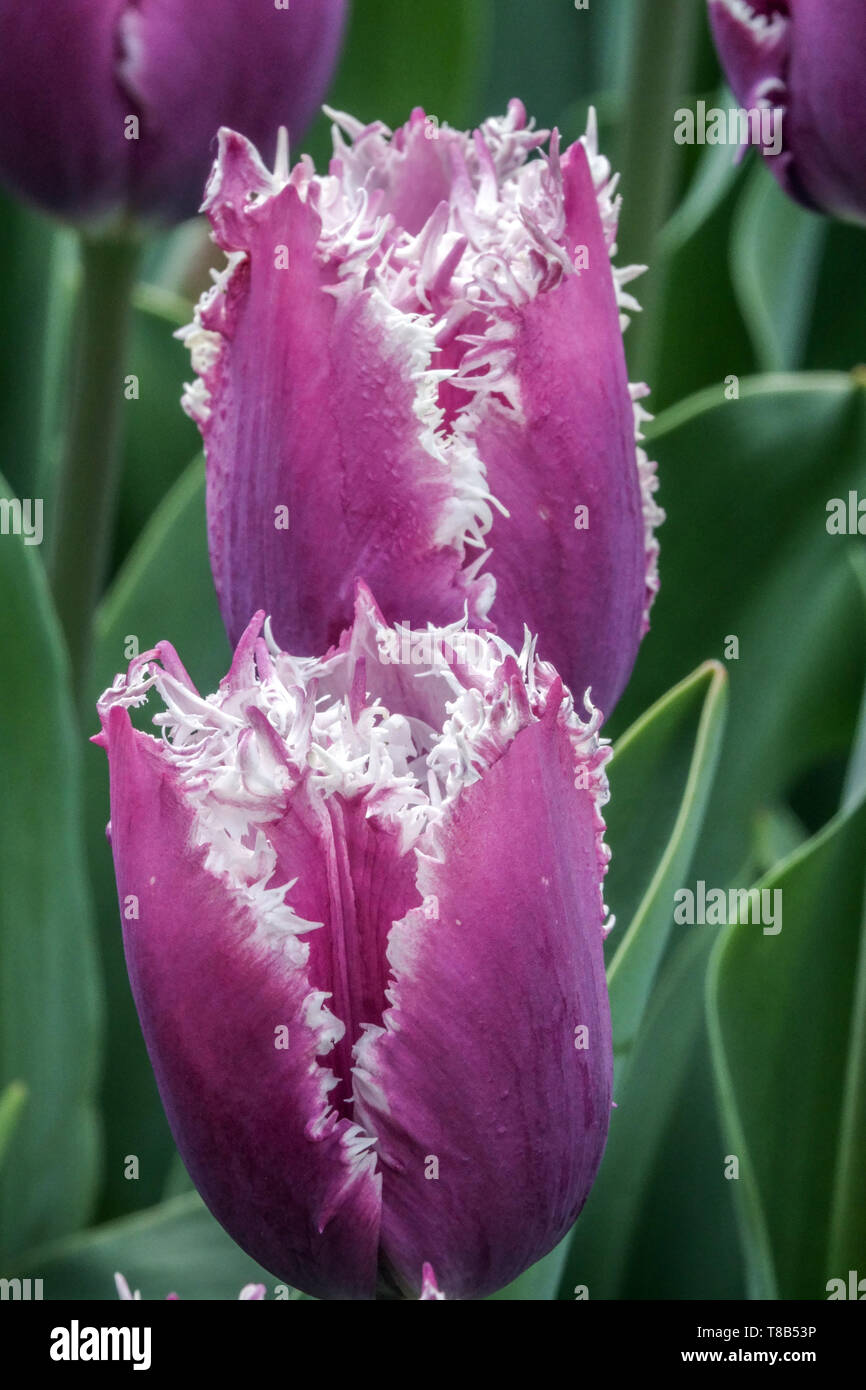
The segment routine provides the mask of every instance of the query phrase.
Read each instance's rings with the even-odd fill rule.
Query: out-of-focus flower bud
[[[723,68],[739,103],[749,111],[768,105],[781,111],[781,148],[777,153],[763,152],[772,171],[785,192],[809,207],[843,218],[866,223],[866,3],[862,0],[708,0],[712,27]]]
[[[273,152],[281,124],[299,138],[327,89],[339,47],[347,0],[294,0],[282,9],[269,0],[31,0],[0,0],[0,176],[13,190],[51,212],[76,221],[99,222],[129,216],[173,222],[193,215],[199,207],[218,127],[229,123]]]

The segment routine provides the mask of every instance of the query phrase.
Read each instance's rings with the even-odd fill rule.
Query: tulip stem
[[[673,209],[683,165],[682,149],[674,142],[674,111],[690,101],[695,79],[694,73],[704,15],[695,0],[668,0],[663,4],[638,5],[621,148],[617,163],[625,196],[619,234],[619,262],[649,264],[647,277],[638,282],[637,294],[644,311],[634,319],[625,340],[633,379],[651,379],[662,291],[662,269],[656,262],[658,236]]]
[[[106,572],[114,529],[118,489],[126,347],[131,316],[131,298],[141,243],[131,235],[108,238],[81,238],[82,273],[72,376],[72,408],[54,503],[49,569],[58,615],[67,640],[75,695],[80,702],[88,672],[95,611]]]

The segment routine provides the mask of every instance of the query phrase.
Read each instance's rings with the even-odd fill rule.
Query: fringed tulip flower
[[[90,222],[132,215],[172,222],[195,214],[213,154],[212,142],[219,126],[228,123],[273,152],[280,123],[300,137],[327,88],[339,47],[347,0],[293,0],[281,9],[270,0],[59,0],[0,0],[0,176],[13,190],[61,217]]]
[[[770,105],[781,112],[781,150],[763,154],[784,191],[810,208],[855,221],[866,222],[866,5],[862,0],[709,0],[712,28],[723,67],[738,101],[747,111]]]
[[[386,627],[368,592],[360,585],[353,625],[325,658],[296,659],[278,648],[258,614],[241,638],[230,671],[215,695],[202,699],[168,643],[136,659],[98,704],[111,773],[111,837],[131,985],[163,1102],[185,1165],[211,1211],[246,1252],[284,1281],[319,1298],[419,1297],[429,1261],[449,1299],[482,1297],[510,1281],[562,1239],[580,1211],[602,1157],[611,1106],[612,1047],[603,955],[605,741],[599,739],[597,712],[582,721],[560,679],[527,640],[519,657],[498,637],[454,627],[411,632],[406,662],[403,634]],[[134,729],[130,712],[158,692],[162,740]]]
[[[187,337],[198,376],[184,403],[201,428],[207,456],[209,537],[215,581],[229,636],[236,643],[252,610],[269,611],[277,641],[310,656],[327,649],[350,620],[355,580],[368,582],[389,622],[448,624],[464,616],[519,646],[524,624],[539,637],[539,654],[608,716],[629,677],[657,585],[655,474],[636,438],[645,387],[628,387],[621,311],[637,306],[624,287],[638,270],[611,268],[618,213],[610,167],[598,153],[594,128],[561,156],[558,137],[534,129],[518,101],[471,135],[439,126],[419,109],[397,133],[336,114],[335,151],[328,176],[318,176],[306,156],[291,173],[283,160],[272,176],[245,138],[224,129],[204,206],[229,264],[200,305]]]

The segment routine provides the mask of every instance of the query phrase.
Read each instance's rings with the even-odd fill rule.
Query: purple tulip
[[[628,387],[620,310],[637,307],[623,285],[638,272],[611,268],[618,211],[609,165],[597,152],[594,127],[561,157],[555,132],[547,156],[531,158],[547,140],[515,100],[506,115],[469,134],[438,126],[419,109],[397,133],[337,115],[330,175],[318,177],[309,158],[270,174],[246,139],[224,129],[204,206],[229,263],[185,332],[199,377],[183,402],[202,430],[207,453],[209,537],[215,580],[230,640],[237,642],[252,610],[268,610],[282,645],[308,655],[327,649],[350,620],[356,579],[369,583],[390,622],[487,625],[517,646],[525,624],[539,636],[540,654],[608,716],[630,674],[657,585],[655,470],[635,441],[645,389]]]
[[[230,123],[273,152],[281,123],[300,137],[330,80],[340,41],[347,0],[291,0],[290,8],[278,8],[273,0],[59,0],[0,0],[0,176],[17,192],[58,215],[88,222],[130,214],[172,222],[195,214],[213,153],[213,139],[220,125]]]
[[[536,658],[528,637],[519,657],[499,637],[455,627],[400,632],[386,627],[366,588],[359,586],[354,622],[325,658],[294,658],[278,649],[259,613],[244,633],[219,692],[203,700],[168,643],[135,659],[98,704],[111,773],[111,836],[129,974],[145,1038],[172,1131],[189,1173],[213,1214],[250,1255],[284,1281],[320,1298],[371,1298],[384,1290],[418,1298],[428,1261],[449,1298],[480,1297],[507,1283],[561,1240],[582,1207],[603,1154],[611,1105],[612,1049],[603,953],[605,747],[595,710],[582,722],[556,672]],[[133,728],[129,714],[155,687],[165,706],[159,740]]]
[[[866,2],[858,0],[709,0],[712,28],[722,64],[737,99],[747,111],[767,105],[781,109],[782,148],[778,154],[764,154],[772,171],[785,192],[810,208],[855,221],[866,222]]]

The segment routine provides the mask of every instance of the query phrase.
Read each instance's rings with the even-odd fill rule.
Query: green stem
[[[671,0],[649,4],[638,4],[621,146],[618,161],[624,198],[622,218],[618,236],[618,263],[649,264],[649,272],[638,282],[637,293],[644,312],[634,318],[626,339],[631,376],[639,381],[647,378],[662,289],[661,267],[653,265],[658,236],[674,207],[684,152],[674,141],[674,112],[692,100],[696,57],[704,18],[697,0]]]
[[[57,226],[54,231],[49,260],[42,270],[48,279],[42,338],[39,427],[37,461],[37,494],[46,499],[46,507],[51,508],[59,469],[64,427],[69,407],[69,384],[65,379],[78,274],[78,239],[74,230]]]
[[[56,496],[49,568],[58,614],[66,636],[76,694],[82,696],[90,654],[94,614],[109,559],[117,503],[126,347],[130,321],[130,302],[139,256],[139,241],[123,236],[112,239],[81,239],[82,272],[73,381],[72,411]]]

